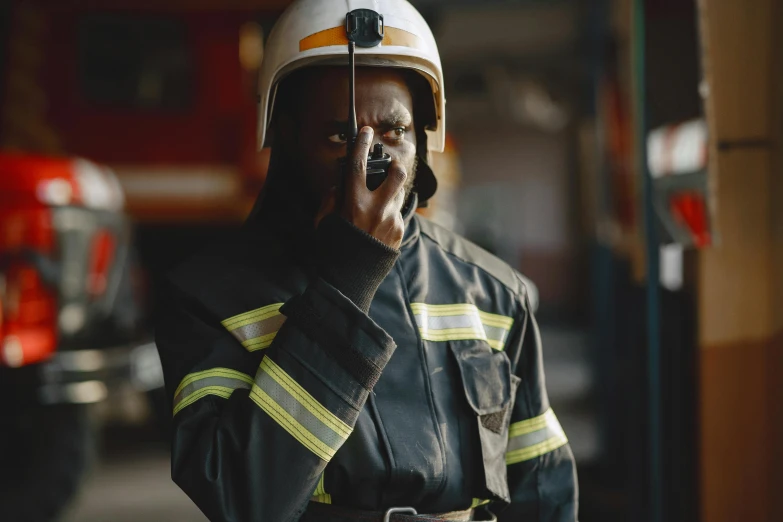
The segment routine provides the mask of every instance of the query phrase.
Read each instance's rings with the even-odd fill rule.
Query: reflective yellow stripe
[[[279,311],[284,303],[276,303],[241,314],[220,322],[247,350],[251,352],[267,348],[271,345],[286,318]]]
[[[436,305],[432,305],[424,303],[411,303],[411,307],[415,313],[419,311],[427,311],[429,316],[443,316],[467,314],[478,312],[484,323],[501,327],[511,328],[514,319],[501,315],[488,313],[477,309],[476,305],[468,304]]]
[[[299,41],[300,52],[323,47],[341,45],[347,45],[348,41],[345,30],[345,26],[339,26],[315,33]],[[385,26],[384,37],[380,45],[387,46],[419,47],[418,36],[402,29]]]
[[[491,500],[484,500],[476,498],[474,498],[471,505],[471,509],[477,508],[477,507],[488,504]]]
[[[499,351],[503,351],[505,346],[504,342],[493,340],[489,340],[488,338],[487,342],[491,348],[492,348]]]
[[[262,360],[261,367],[265,371],[303,406],[318,419],[337,433],[347,437],[351,434],[352,428],[337,417],[322,405],[294,380],[278,365],[267,356]]]
[[[292,416],[279,405],[261,389],[255,386],[252,389],[250,396],[253,401],[284,429],[297,440],[321,459],[328,462],[334,455],[337,452],[322,442],[305,428]]]
[[[269,357],[265,357],[262,361],[250,394],[251,399],[286,431],[321,459],[328,462],[352,432],[352,428],[332,413],[314,398]]]
[[[488,313],[478,310],[479,314],[481,318],[483,324],[490,326],[497,326],[495,327],[510,329],[513,324],[513,318]]]
[[[279,315],[279,310],[283,305],[283,303],[276,303],[235,316],[222,321],[221,324],[230,331],[238,328],[270,317],[275,315]]]
[[[483,336],[483,332],[481,330],[474,328],[452,328],[450,329],[445,329],[433,331],[429,331],[427,334],[431,339],[428,340],[437,340],[468,339],[475,335]]]
[[[227,399],[230,397],[234,390],[233,388],[218,386],[210,386],[203,388],[189,396],[185,399],[174,406],[173,414],[175,415],[184,408],[186,407],[207,395],[212,395]]]
[[[322,473],[319,478],[319,481],[316,488],[314,492],[314,496],[317,496],[325,494],[324,479],[324,473]]]
[[[189,374],[185,377],[175,391],[174,396],[178,395],[184,387],[196,381],[209,377],[226,377],[240,380],[252,385],[253,379],[248,375],[232,369],[218,367]]]
[[[418,325],[422,339],[434,342],[468,340],[484,340],[494,349],[502,351],[513,323],[513,318],[481,311],[475,305],[467,304],[433,305],[422,303],[411,303],[411,308]]]
[[[324,473],[322,473],[319,480],[318,484],[311,499],[311,501],[328,504],[332,504],[331,495],[325,492],[324,481]]]
[[[567,444],[568,440],[553,411],[550,409],[541,416],[514,423],[510,426],[508,448],[506,455],[506,464],[510,465],[532,459],[550,452]]]
[[[268,334],[252,339],[242,342],[242,345],[249,351],[256,351],[261,349],[268,348],[272,343],[278,332],[273,332]]]
[[[552,439],[530,447],[512,452],[506,453],[506,464],[510,465],[529,460],[538,457],[555,450],[567,444],[568,440],[564,438],[562,439]]]
[[[232,369],[224,368],[214,368],[193,373],[186,376],[175,391],[173,405],[173,414],[175,415],[184,408],[206,396],[211,395],[228,399],[234,391],[241,388],[249,389],[254,381],[247,375]]]
[[[509,438],[520,436],[529,433],[540,430],[546,427],[548,420],[548,414],[553,410],[549,409],[545,414],[538,417],[515,423],[512,424],[509,429]]]

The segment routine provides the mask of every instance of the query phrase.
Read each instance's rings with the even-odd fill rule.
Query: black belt
[[[391,508],[383,512],[364,511],[347,509],[321,503],[311,502],[299,522],[455,522],[482,521],[493,522],[497,520],[491,515],[484,517],[474,518],[475,510],[469,509],[464,511],[436,514],[419,515],[413,508]]]

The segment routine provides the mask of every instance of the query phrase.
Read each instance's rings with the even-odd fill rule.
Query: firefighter
[[[426,161],[428,151],[443,150],[445,132],[445,104],[441,66],[433,35],[420,14],[404,0],[296,0],[284,13],[269,36],[260,78],[260,144],[272,146],[268,181],[251,216],[240,232],[185,263],[169,276],[157,332],[157,342],[173,407],[172,476],[212,522],[305,522],[459,520],[574,521],[578,510],[575,463],[566,437],[550,407],[545,387],[539,334],[522,276],[498,259],[415,213],[435,193],[436,180]],[[356,49],[356,108],[360,131],[342,179],[339,158],[346,155],[348,100],[346,12],[364,6],[383,15],[384,37],[380,46]],[[367,153],[379,142],[394,158],[384,183],[374,192],[366,188]]]

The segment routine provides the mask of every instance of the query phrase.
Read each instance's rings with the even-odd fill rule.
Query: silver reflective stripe
[[[486,336],[489,341],[495,341],[499,345],[504,347],[510,330],[493,326],[484,325],[484,331]]]
[[[250,376],[237,371],[226,368],[216,368],[187,375],[176,390],[173,405],[174,416],[184,408],[204,397],[210,395],[227,398],[237,389],[249,389],[253,382]]]
[[[463,315],[435,317],[430,317],[425,313],[416,316],[421,328],[429,330],[441,330],[455,328],[475,328],[482,331],[483,327],[477,314],[471,313],[468,315]]]
[[[272,343],[277,333],[287,318],[278,311],[284,303],[277,303],[232,317],[222,321],[222,325],[249,351],[255,351],[269,347]]]
[[[513,423],[509,429],[509,440],[506,455],[506,463],[509,465],[529,460],[555,450],[566,444],[568,440],[553,411],[550,409],[542,415],[528,420]]]
[[[342,434],[335,431],[319,419],[305,407],[303,403],[285,389],[268,373],[262,371],[256,379],[256,385],[270,398],[294,418],[299,424],[325,444],[336,450],[341,446],[345,439]]]
[[[503,350],[513,322],[513,318],[483,312],[471,304],[437,305],[431,305],[423,303],[412,303],[411,307],[423,340],[435,341],[484,340],[494,349]]]
[[[511,438],[508,443],[507,452],[510,452],[530,447],[559,436],[561,432],[548,426],[543,429],[526,434]]]
[[[262,337],[278,331],[287,318],[281,314],[278,314],[267,319],[246,325],[233,330],[232,333],[237,339],[244,343],[248,341]]]
[[[352,432],[352,428],[332,413],[305,390],[279,366],[268,357],[264,356],[251,391],[251,398],[284,429],[307,448],[323,460],[328,462]]]

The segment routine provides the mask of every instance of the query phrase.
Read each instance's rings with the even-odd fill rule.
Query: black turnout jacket
[[[161,308],[156,336],[173,410],[172,478],[213,522],[296,522],[312,501],[377,512],[393,506],[413,506],[421,513],[442,513],[483,505],[507,522],[563,522],[576,520],[577,492],[575,465],[566,437],[550,407],[545,388],[540,337],[522,277],[504,263],[469,242],[415,214],[415,194],[405,212],[406,230],[400,251],[392,250],[337,216],[328,216],[315,231],[290,187],[269,188],[257,211],[239,232],[185,263],[170,275]]]

